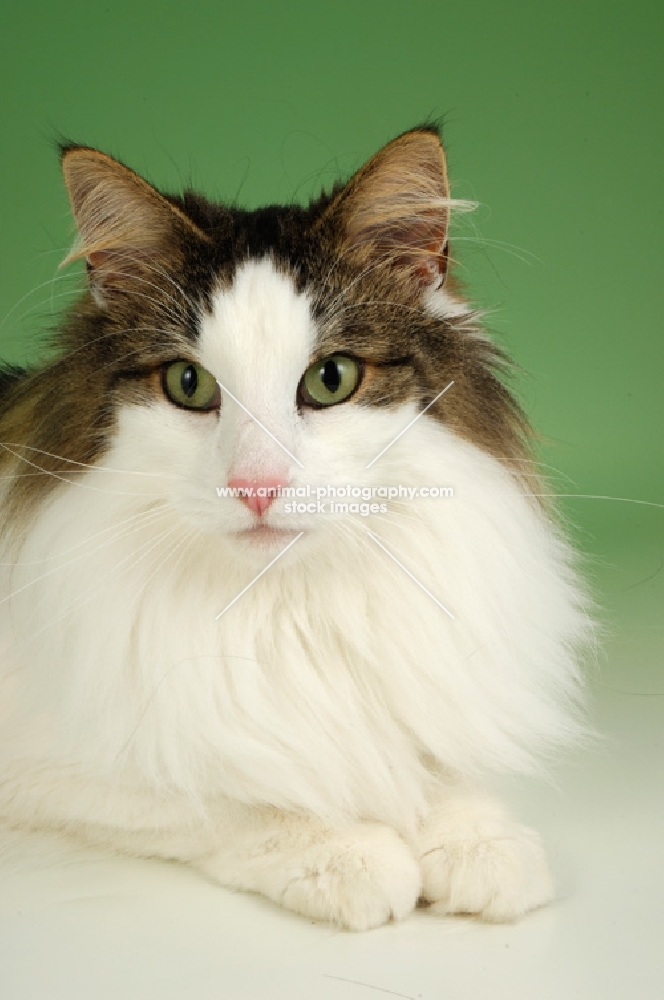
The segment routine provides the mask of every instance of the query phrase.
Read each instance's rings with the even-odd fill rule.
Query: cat
[[[0,381],[2,554],[0,610],[0,818],[14,827],[61,831],[118,852],[181,860],[225,886],[252,891],[313,919],[358,931],[408,917],[419,902],[442,914],[471,914],[488,921],[511,921],[553,899],[554,889],[541,839],[516,821],[485,788],[496,772],[539,773],[557,748],[584,738],[583,658],[592,634],[589,597],[554,512],[543,505],[527,419],[506,385],[507,359],[485,334],[454,275],[448,235],[451,212],[469,207],[450,197],[444,149],[437,128],[423,125],[393,139],[351,177],[309,204],[242,210],[187,192],[181,197],[162,194],[123,164],[87,146],[63,145],[62,169],[79,237],[67,260],[85,260],[87,286],[61,323],[54,357],[35,371],[6,366]],[[447,486],[453,497],[391,500],[369,513],[288,513],[287,489],[336,487]]]

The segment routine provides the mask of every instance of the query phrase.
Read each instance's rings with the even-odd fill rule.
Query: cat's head
[[[93,149],[72,145],[63,148],[63,171],[79,235],[69,259],[86,260],[89,289],[62,326],[60,358],[41,375],[41,417],[32,439],[41,454],[65,457],[68,461],[120,467],[152,475],[151,489],[203,533],[224,536],[245,549],[280,546],[302,529],[324,530],[324,518],[286,514],[284,497],[271,503],[220,496],[217,488],[390,483],[414,476],[407,449],[395,449],[369,470],[367,464],[453,381],[454,387],[426,411],[428,426],[444,426],[505,462],[520,459],[524,426],[520,411],[497,376],[501,356],[480,332],[450,273],[449,220],[456,204],[450,197],[444,152],[436,129],[424,127],[403,134],[381,150],[348,181],[304,208],[288,204],[247,211],[210,202],[190,192],[181,197],[164,196],[122,164]]]

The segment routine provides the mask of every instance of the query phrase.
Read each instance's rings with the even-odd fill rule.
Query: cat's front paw
[[[537,833],[512,821],[497,807],[490,809],[483,815],[482,807],[445,811],[423,829],[421,842],[422,897],[433,904],[432,910],[445,914],[472,914],[493,922],[513,921],[550,901],[555,893],[542,843]]]
[[[391,828],[366,823],[345,834],[332,835],[320,843],[312,845],[291,865],[280,902],[286,907],[314,919],[333,923],[351,930],[365,930],[407,917],[414,909],[421,891],[421,877],[418,862],[405,842]]]

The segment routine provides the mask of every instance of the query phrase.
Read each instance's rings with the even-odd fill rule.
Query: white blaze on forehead
[[[294,414],[297,385],[310,360],[315,345],[315,331],[308,294],[297,291],[292,277],[278,269],[269,257],[258,260],[249,260],[238,267],[231,287],[215,292],[211,311],[201,322],[200,347],[202,363],[259,419],[284,424]]]

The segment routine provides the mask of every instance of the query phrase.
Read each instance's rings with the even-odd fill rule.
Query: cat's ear
[[[101,304],[114,291],[140,291],[138,284],[150,280],[148,272],[161,273],[178,255],[183,239],[191,238],[208,239],[182,211],[131,170],[110,157],[94,149],[78,146],[67,146],[62,151],[62,170],[78,232],[78,239],[63,264],[85,257],[91,288],[96,299]]]
[[[421,128],[406,133],[389,143],[369,160],[347,183],[327,211],[333,216],[335,226],[341,226],[345,247],[359,251],[361,256],[408,272],[409,276],[420,288],[439,287],[445,279],[448,259],[447,241],[450,207],[449,188],[445,155],[437,130]]]

